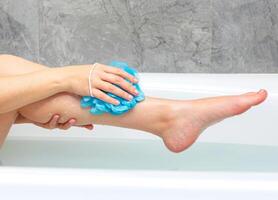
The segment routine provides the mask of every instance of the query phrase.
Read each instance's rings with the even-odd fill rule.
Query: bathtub
[[[104,126],[97,126],[93,132],[82,129],[74,128],[67,131],[54,130],[50,131],[29,125],[14,125],[0,153],[0,189],[1,199],[16,199],[20,198],[35,199],[168,199],[278,199],[278,130],[277,126],[278,112],[278,74],[235,74],[231,75],[223,74],[160,74],[142,73],[140,79],[143,89],[147,95],[161,97],[177,99],[192,99],[211,96],[237,94],[264,88],[268,90],[269,96],[266,102],[242,115],[228,119],[206,130],[192,147],[183,153],[175,154],[168,151],[158,137],[140,131]]]

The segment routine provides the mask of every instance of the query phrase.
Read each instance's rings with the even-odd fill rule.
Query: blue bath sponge
[[[90,113],[94,115],[99,115],[105,113],[109,113],[113,115],[119,115],[123,114],[127,112],[135,107],[137,103],[143,101],[145,97],[143,92],[140,87],[138,83],[134,84],[133,82],[132,85],[136,88],[139,93],[139,95],[134,97],[133,99],[129,101],[110,93],[106,93],[111,97],[116,99],[121,103],[118,105],[114,105],[103,101],[95,97],[86,96],[82,97],[81,102],[81,107],[84,108],[90,107]],[[134,69],[128,66],[129,65],[123,62],[114,61],[110,63],[110,66],[116,67],[122,69],[128,73],[138,78],[138,72]],[[129,82],[131,81],[126,80]]]

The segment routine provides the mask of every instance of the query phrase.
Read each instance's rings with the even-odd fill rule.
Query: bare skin
[[[32,120],[42,123],[49,120],[53,112],[58,113],[63,117],[62,122],[67,120],[68,118],[73,117],[77,119],[77,124],[81,125],[90,123],[130,128],[141,130],[152,133],[162,138],[168,149],[174,152],[181,152],[193,144],[203,130],[209,126],[222,120],[242,113],[254,106],[259,104],[264,101],[267,95],[266,91],[263,90],[257,93],[249,93],[237,96],[230,96],[209,98],[197,100],[184,100],[182,101],[161,99],[148,97],[133,110],[121,116],[114,116],[106,114],[99,116],[93,116],[85,109],[80,108],[80,97],[67,94],[59,94],[47,99],[25,107],[19,110],[23,116]],[[146,111],[150,111],[146,116]]]
[[[71,126],[75,125],[76,121],[74,118],[71,118],[67,121],[63,123],[59,123],[61,117],[57,114],[53,115],[47,122],[43,123],[39,123],[25,118],[19,113],[17,109],[4,113],[0,113],[0,145],[1,147],[9,131],[13,124],[18,124],[31,123],[37,126],[48,129],[53,129],[58,128],[64,130],[68,130]],[[37,64],[15,56],[7,55],[0,55],[0,78],[2,77],[18,75],[30,73],[34,72],[39,71],[45,68],[44,66]],[[82,125],[81,127],[91,130],[93,129],[93,124]]]
[[[80,96],[67,93],[60,93],[37,102],[23,107],[15,111],[0,116],[1,128],[8,129],[14,123],[19,114],[29,120],[39,123],[44,123],[50,120],[54,113],[61,115],[61,124],[71,118],[77,119],[76,125],[84,125],[92,123],[96,124],[123,127],[141,130],[152,133],[162,138],[168,149],[174,152],[181,152],[193,144],[204,129],[226,118],[241,114],[252,107],[261,103],[266,99],[267,93],[264,89],[259,92],[254,92],[236,96],[229,96],[209,98],[194,100],[172,100],[147,97],[145,101],[139,103],[135,109],[121,116],[113,116],[106,114],[99,116],[94,116],[89,113],[87,109],[80,108]],[[28,64],[25,66],[20,66],[28,68]],[[3,140],[3,134],[0,139]],[[149,111],[146,116],[146,111]],[[4,127],[2,125],[4,121]]]

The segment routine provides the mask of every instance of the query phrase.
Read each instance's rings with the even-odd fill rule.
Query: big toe
[[[262,89],[263,90],[257,91],[259,92],[254,92],[248,93],[244,95],[242,96],[244,96],[244,100],[247,101],[247,102],[250,106],[254,106],[259,104],[263,102],[267,97],[267,91]]]

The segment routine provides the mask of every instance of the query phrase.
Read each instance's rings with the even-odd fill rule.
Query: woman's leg
[[[31,62],[21,58],[15,56],[9,55],[0,55],[0,76],[7,76],[12,75],[23,74],[32,72],[44,69],[44,66],[38,64],[32,63],[32,65],[30,65]],[[9,113],[0,114],[0,147],[1,147],[11,127],[15,122],[16,119],[18,115],[18,110],[13,110],[15,111],[7,112]]]
[[[161,137],[169,149],[175,152],[181,151],[190,146],[197,138],[201,131],[210,125],[231,116],[239,114],[247,110],[251,107],[260,103],[266,98],[266,91],[259,93],[253,93],[237,96],[211,98],[191,101],[180,101],[152,98],[148,97],[144,102],[139,103],[137,107],[125,115],[119,116],[104,115],[96,116],[89,114],[88,110],[80,108],[80,97],[74,95],[63,93],[55,95],[49,98],[33,104],[26,106],[18,111],[14,111],[1,117],[6,119],[11,118],[6,127],[9,127],[19,112],[25,117],[37,122],[44,123],[49,121],[53,114],[58,114],[62,115],[61,124],[71,118],[76,118],[80,125],[93,123],[130,128],[142,130],[155,134]],[[6,56],[5,63],[2,63],[0,58],[0,76],[3,76],[26,73],[44,69],[45,66],[38,64],[34,65],[32,62],[13,56]]]
[[[18,115],[17,111],[13,111],[8,113],[2,114],[0,116],[0,147],[1,147],[11,127],[14,123]]]
[[[190,146],[198,137],[201,132],[209,126],[226,118],[243,113],[252,107],[264,101],[267,95],[266,91],[262,91],[257,93],[251,93],[235,96],[229,96],[210,98],[195,100],[188,100],[180,101],[147,97],[146,100],[140,103],[131,111],[121,116],[114,116],[107,114],[96,116],[90,114],[88,110],[80,108],[80,97],[64,93],[58,94],[49,98],[25,107],[19,110],[20,114],[27,118],[37,122],[44,123],[49,120],[53,113],[58,113],[62,118],[62,123],[72,117],[77,119],[77,124],[80,125],[92,123],[97,124],[115,126],[141,130],[152,133],[162,138],[166,146],[173,152],[179,152],[184,150]]]

